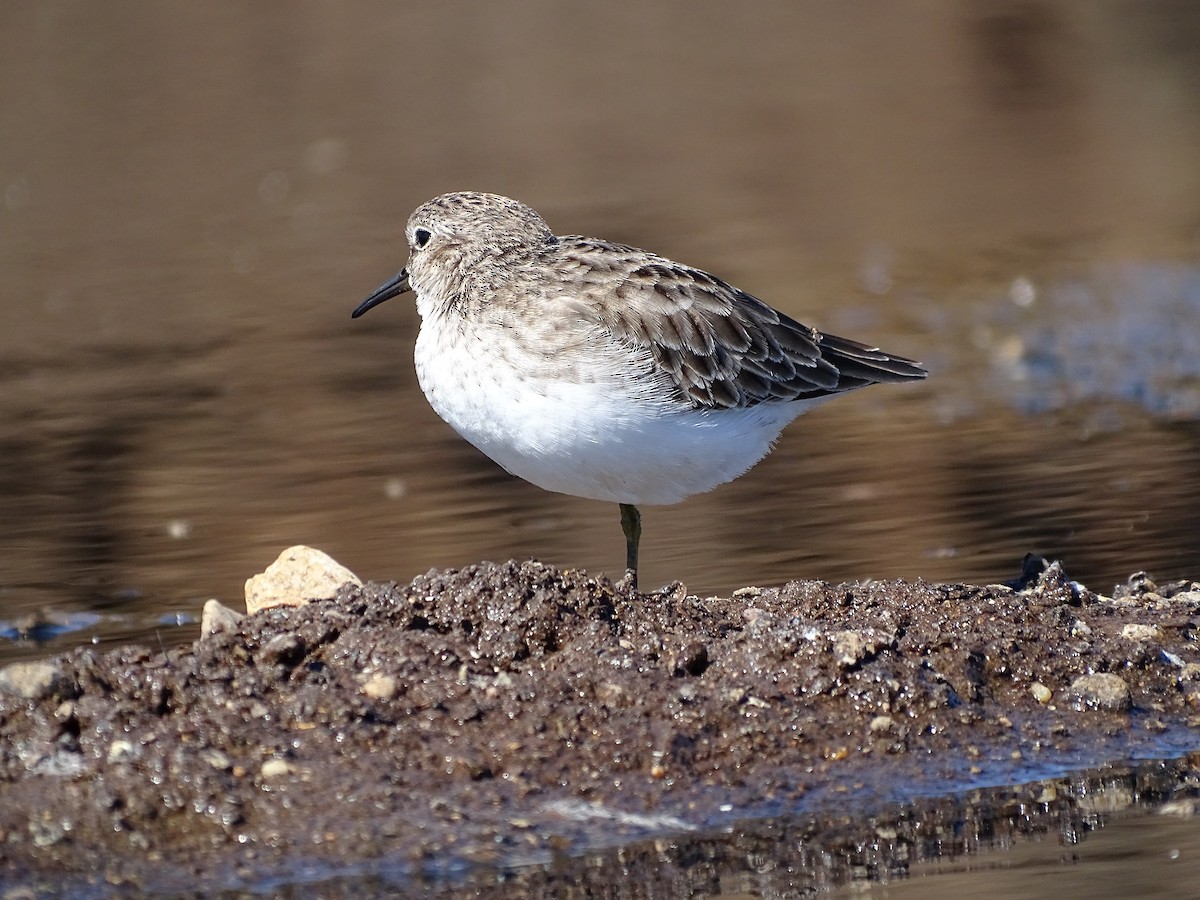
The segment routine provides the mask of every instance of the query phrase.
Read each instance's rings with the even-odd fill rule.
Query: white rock
[[[313,600],[329,599],[335,596],[339,587],[348,582],[361,587],[362,581],[352,572],[321,551],[301,545],[286,549],[264,572],[247,580],[245,590],[247,613],[252,615],[260,610],[278,606],[302,606]]]
[[[869,732],[873,734],[880,734],[892,732],[895,728],[895,721],[891,716],[883,715],[878,715],[871,720],[868,726]]]
[[[113,741],[110,745],[107,755],[107,759],[109,763],[113,763],[127,761],[135,758],[139,755],[134,745],[129,741],[121,739]]]
[[[34,661],[13,663],[0,670],[0,690],[28,700],[40,700],[63,691],[67,686],[66,680],[61,670],[50,662]]]
[[[833,653],[838,664],[844,668],[849,668],[859,664],[877,651],[881,642],[872,636],[851,630],[846,630],[833,633]]]
[[[215,599],[210,599],[204,604],[201,621],[201,638],[220,633],[232,632],[236,630],[240,621],[244,615],[222,604]]]
[[[386,701],[394,698],[398,691],[399,686],[397,681],[393,676],[376,674],[363,683],[361,690],[364,695],[370,698]]]
[[[1119,676],[1111,673],[1098,673],[1080,677],[1074,680],[1070,687],[1070,692],[1086,707],[1110,711],[1128,711],[1132,705],[1131,693],[1127,682]]]
[[[1133,623],[1124,625],[1121,632],[1121,636],[1126,639],[1137,642],[1142,643],[1159,640],[1162,636],[1162,630],[1156,625]]]
[[[262,778],[267,779],[288,775],[293,771],[293,766],[283,759],[273,758],[265,761],[262,765],[260,772]]]

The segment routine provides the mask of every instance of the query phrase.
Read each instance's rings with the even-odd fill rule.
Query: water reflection
[[[628,843],[617,849],[514,862],[499,869],[430,871],[415,884],[409,863],[384,863],[369,874],[306,871],[308,881],[320,881],[325,896],[422,896],[529,897],[594,896],[740,898],[810,896],[905,898],[1159,896],[1184,898],[1194,894],[1200,836],[1195,826],[1195,759],[1182,759],[1106,769],[1011,786],[986,788],[944,797],[881,805],[868,810],[822,809],[804,815],[735,822],[721,830]]]

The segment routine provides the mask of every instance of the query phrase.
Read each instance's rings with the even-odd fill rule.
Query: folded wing
[[[621,273],[610,268],[594,284],[612,292],[611,302],[589,307],[593,312],[600,308],[601,323],[617,340],[649,349],[655,364],[669,375],[680,391],[696,408],[740,408],[766,402],[817,398],[877,383],[923,379],[927,373],[917,362],[847,339],[822,333],[792,319],[750,295],[705,272],[655,256],[647,263],[645,254],[622,245],[582,238],[561,238],[569,258],[583,267],[599,257],[614,262],[627,250],[630,265]],[[606,252],[598,257],[593,251],[602,247]]]

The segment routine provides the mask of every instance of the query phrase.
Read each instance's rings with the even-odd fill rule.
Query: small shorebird
[[[408,264],[354,309],[353,318],[410,289],[422,320],[414,351],[418,380],[433,409],[463,437],[512,474],[550,491],[620,504],[629,580],[636,587],[642,504],[673,504],[736,478],[764,458],[787,423],[831,396],[871,384],[922,379],[927,372],[913,361],[805,326],[709,273],[630,246],[582,236],[556,236],[536,211],[518,201],[488,193],[455,191],[418,206],[407,221]]]

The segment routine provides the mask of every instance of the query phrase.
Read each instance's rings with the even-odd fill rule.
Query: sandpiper
[[[556,236],[537,212],[516,200],[493,194],[466,191],[444,194],[418,207],[407,221],[408,263],[353,310],[353,318],[410,289],[422,320],[414,351],[418,381],[433,409],[461,435],[507,471],[549,491],[619,503],[626,544],[627,579],[635,589],[641,526],[639,505],[672,504],[736,478],[764,458],[787,423],[831,396],[871,384],[922,379],[927,373],[917,362],[805,326],[710,273],[624,244],[580,236]]]

